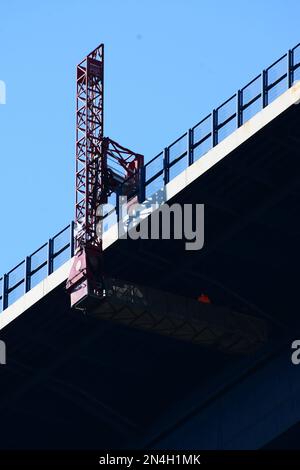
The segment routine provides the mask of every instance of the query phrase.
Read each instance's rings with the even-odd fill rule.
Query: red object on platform
[[[205,294],[201,293],[201,294],[198,298],[197,300],[202,303],[210,304],[211,302],[210,298]]]

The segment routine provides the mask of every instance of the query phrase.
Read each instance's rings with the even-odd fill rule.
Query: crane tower
[[[143,165],[143,156],[124,147],[108,137],[104,137],[104,45],[101,44],[82,60],[77,66],[76,97],[76,165],[75,188],[75,256],[67,283],[67,289],[71,297],[71,306],[77,308],[85,310],[88,304],[94,300],[102,298],[104,289],[102,253],[102,230],[103,214],[100,208],[108,202],[108,197],[113,193],[125,195],[131,198],[139,194],[140,170]]]

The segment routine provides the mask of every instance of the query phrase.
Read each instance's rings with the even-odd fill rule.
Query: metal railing
[[[192,164],[257,113],[290,87],[300,76],[300,44],[298,44],[252,80],[204,118],[146,164],[144,168],[144,178],[145,194],[147,198],[163,185],[167,183],[185,169]]]
[[[140,176],[140,199],[148,198],[228,136],[276,98],[293,85],[296,80],[300,79],[300,43],[271,65],[204,118],[173,142],[143,166]],[[9,272],[0,277],[0,312],[4,310],[16,300],[73,256],[74,252],[74,225],[72,221],[71,223],[33,253],[22,261]],[[104,222],[104,232],[117,220],[117,201],[116,196],[108,202],[116,208],[110,211]]]
[[[0,277],[0,312],[4,310],[10,305],[53,272],[74,255],[74,223],[72,222],[46,242],[35,251],[24,259],[16,266],[11,270]]]

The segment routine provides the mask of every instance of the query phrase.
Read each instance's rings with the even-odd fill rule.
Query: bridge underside
[[[7,345],[7,365],[1,369],[1,431],[0,448],[117,448],[150,446],[209,447],[203,429],[194,425],[193,438],[186,442],[181,438],[184,427],[205,412],[208,421],[222,428],[214,442],[215,447],[245,447],[245,442],[227,438],[230,433],[234,436],[249,428],[246,406],[250,395],[255,389],[257,405],[252,406],[253,434],[264,411],[260,405],[265,398],[266,388],[260,387],[260,371],[277,358],[282,381],[287,373],[292,381],[289,358],[280,362],[281,351],[287,351],[292,340],[296,339],[300,324],[298,309],[298,267],[300,263],[299,237],[300,181],[299,127],[300,123],[300,107],[292,106],[178,194],[174,203],[205,203],[205,244],[201,251],[185,251],[183,241],[151,240],[118,240],[105,250],[105,267],[109,275],[190,297],[196,298],[201,292],[207,293],[213,302],[265,320],[268,326],[269,338],[265,346],[251,355],[234,355],[104,321],[70,311],[68,298],[62,284],[7,326],[1,333]],[[240,408],[233,422],[229,417],[236,398],[233,392],[244,380],[250,385],[239,392]],[[270,441],[282,432],[270,420]],[[259,441],[247,440],[257,447],[268,445],[264,437]],[[223,400],[223,411],[218,413],[212,405]],[[285,425],[286,429],[296,423],[296,413]]]

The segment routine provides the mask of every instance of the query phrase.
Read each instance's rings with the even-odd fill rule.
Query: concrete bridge
[[[73,237],[61,248],[55,248],[55,240],[45,246],[47,257],[42,267],[49,275],[34,285],[29,281],[37,272],[27,258],[21,266],[23,274],[15,283],[25,294],[13,302],[9,276],[4,277],[2,299],[4,308],[0,316],[1,339],[6,343],[7,362],[0,366],[1,448],[47,447],[92,448],[188,448],[203,449],[256,448],[286,445],[288,435],[294,435],[300,418],[297,397],[300,384],[298,368],[291,363],[291,342],[299,336],[298,294],[300,181],[299,135],[300,113],[300,83],[294,82],[284,92],[223,138],[221,133],[231,121],[225,118],[217,139],[212,130],[196,139],[197,129],[183,135],[184,148],[179,150],[172,166],[172,150],[165,151],[153,162],[156,167],[152,177],[150,161],[146,197],[160,196],[160,202],[203,203],[205,207],[205,243],[200,251],[185,251],[183,240],[119,240],[114,216],[104,235],[104,256],[108,274],[170,292],[196,298],[202,291],[207,293],[213,302],[264,320],[268,327],[268,342],[256,352],[248,355],[234,355],[100,320],[70,310],[65,287],[71,260],[67,259],[55,270],[56,253],[70,257]],[[212,140],[211,148],[206,151],[205,134]],[[232,120],[240,119],[236,110]],[[166,173],[165,158],[170,163]]]

